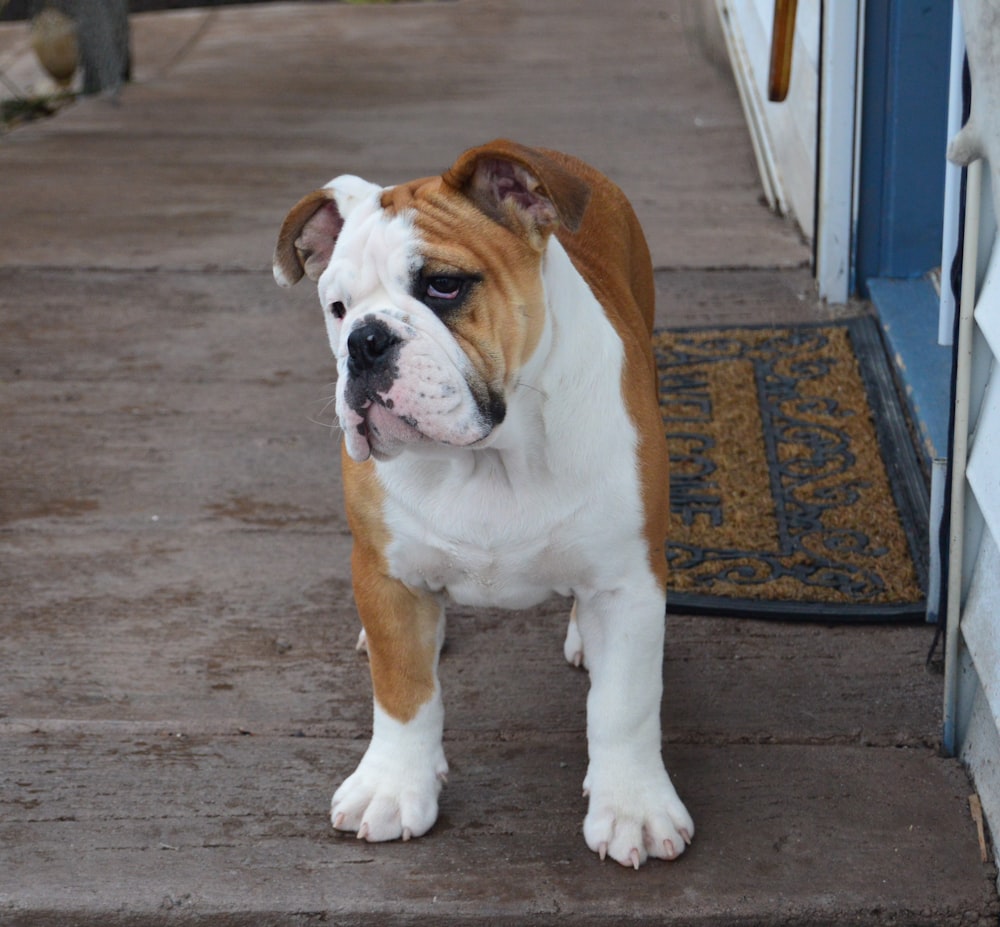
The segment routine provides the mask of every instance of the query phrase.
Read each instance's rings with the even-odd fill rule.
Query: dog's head
[[[432,443],[454,447],[484,447],[505,418],[510,391],[516,385],[518,372],[536,349],[544,329],[546,297],[540,269],[549,237],[560,225],[574,232],[579,226],[590,194],[587,185],[548,153],[501,140],[465,152],[445,174],[385,189],[354,176],[340,176],[295,204],[282,225],[274,257],[274,276],[281,286],[291,286],[305,275],[316,282],[338,371],[336,407],[349,455],[356,460],[392,458],[408,445]]]

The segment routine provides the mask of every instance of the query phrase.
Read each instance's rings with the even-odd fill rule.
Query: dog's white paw
[[[419,767],[388,761],[369,750],[353,774],[347,778],[334,794],[331,805],[331,822],[336,830],[357,832],[358,838],[374,842],[401,839],[406,840],[423,835],[433,826],[438,814],[438,797],[449,770],[442,751],[433,763],[421,763]]]
[[[589,808],[584,823],[584,836],[588,846],[603,859],[608,856],[623,865],[638,869],[648,858],[675,859],[683,852],[694,836],[693,820],[680,800],[665,770],[657,763],[643,772],[635,770],[625,773],[620,770],[609,770],[607,774],[596,774],[592,766],[584,783],[584,793],[589,795]]]

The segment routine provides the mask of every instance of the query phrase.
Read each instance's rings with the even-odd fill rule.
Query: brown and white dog
[[[447,766],[442,746],[444,712],[437,672],[446,594],[459,603],[522,609],[557,593],[575,599],[565,646],[566,659],[589,670],[586,843],[602,856],[636,868],[649,857],[674,859],[694,836],[693,823],[663,767],[659,718],[665,605],[668,461],[650,344],[655,291],[648,248],[634,212],[622,192],[598,171],[567,155],[500,140],[465,152],[443,175],[384,188],[352,176],[340,176],[294,205],[281,229],[273,261],[277,283],[288,287],[306,275],[316,282],[338,371],[335,405],[344,436],[343,465],[347,513],[353,536],[353,587],[367,642],[374,693],[373,737],[364,758],[332,798],[332,825],[374,842],[420,836],[433,826]]]

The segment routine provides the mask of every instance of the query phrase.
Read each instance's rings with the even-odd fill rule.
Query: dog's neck
[[[507,393],[507,417],[485,448],[471,449],[470,454],[504,457],[501,465],[509,472],[537,473],[541,467],[558,474],[567,464],[580,465],[578,431],[601,427],[602,416],[621,416],[621,374],[623,359],[620,340],[609,332],[611,322],[561,244],[553,236],[543,257],[542,274],[546,303],[545,327],[533,355],[517,374]],[[574,461],[560,460],[560,449],[575,447]]]

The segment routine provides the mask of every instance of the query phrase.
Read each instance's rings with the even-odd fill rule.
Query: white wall
[[[968,172],[965,279],[956,356],[957,366],[955,453],[952,462],[953,490],[948,657],[946,665],[945,745],[957,749],[968,767],[994,833],[1000,832],[1000,248],[996,247],[1000,186],[1000,50],[993,28],[1000,0],[959,0],[972,82],[972,115],[949,147],[949,158],[957,164],[972,165]],[[947,306],[942,306],[942,329],[946,327]]]
[[[774,0],[716,0],[729,50],[730,57],[750,131],[765,194],[772,209],[794,218],[807,239],[813,238],[816,165],[816,135],[819,77],[819,0],[798,0],[789,95],[783,103],[769,103],[767,90]]]

